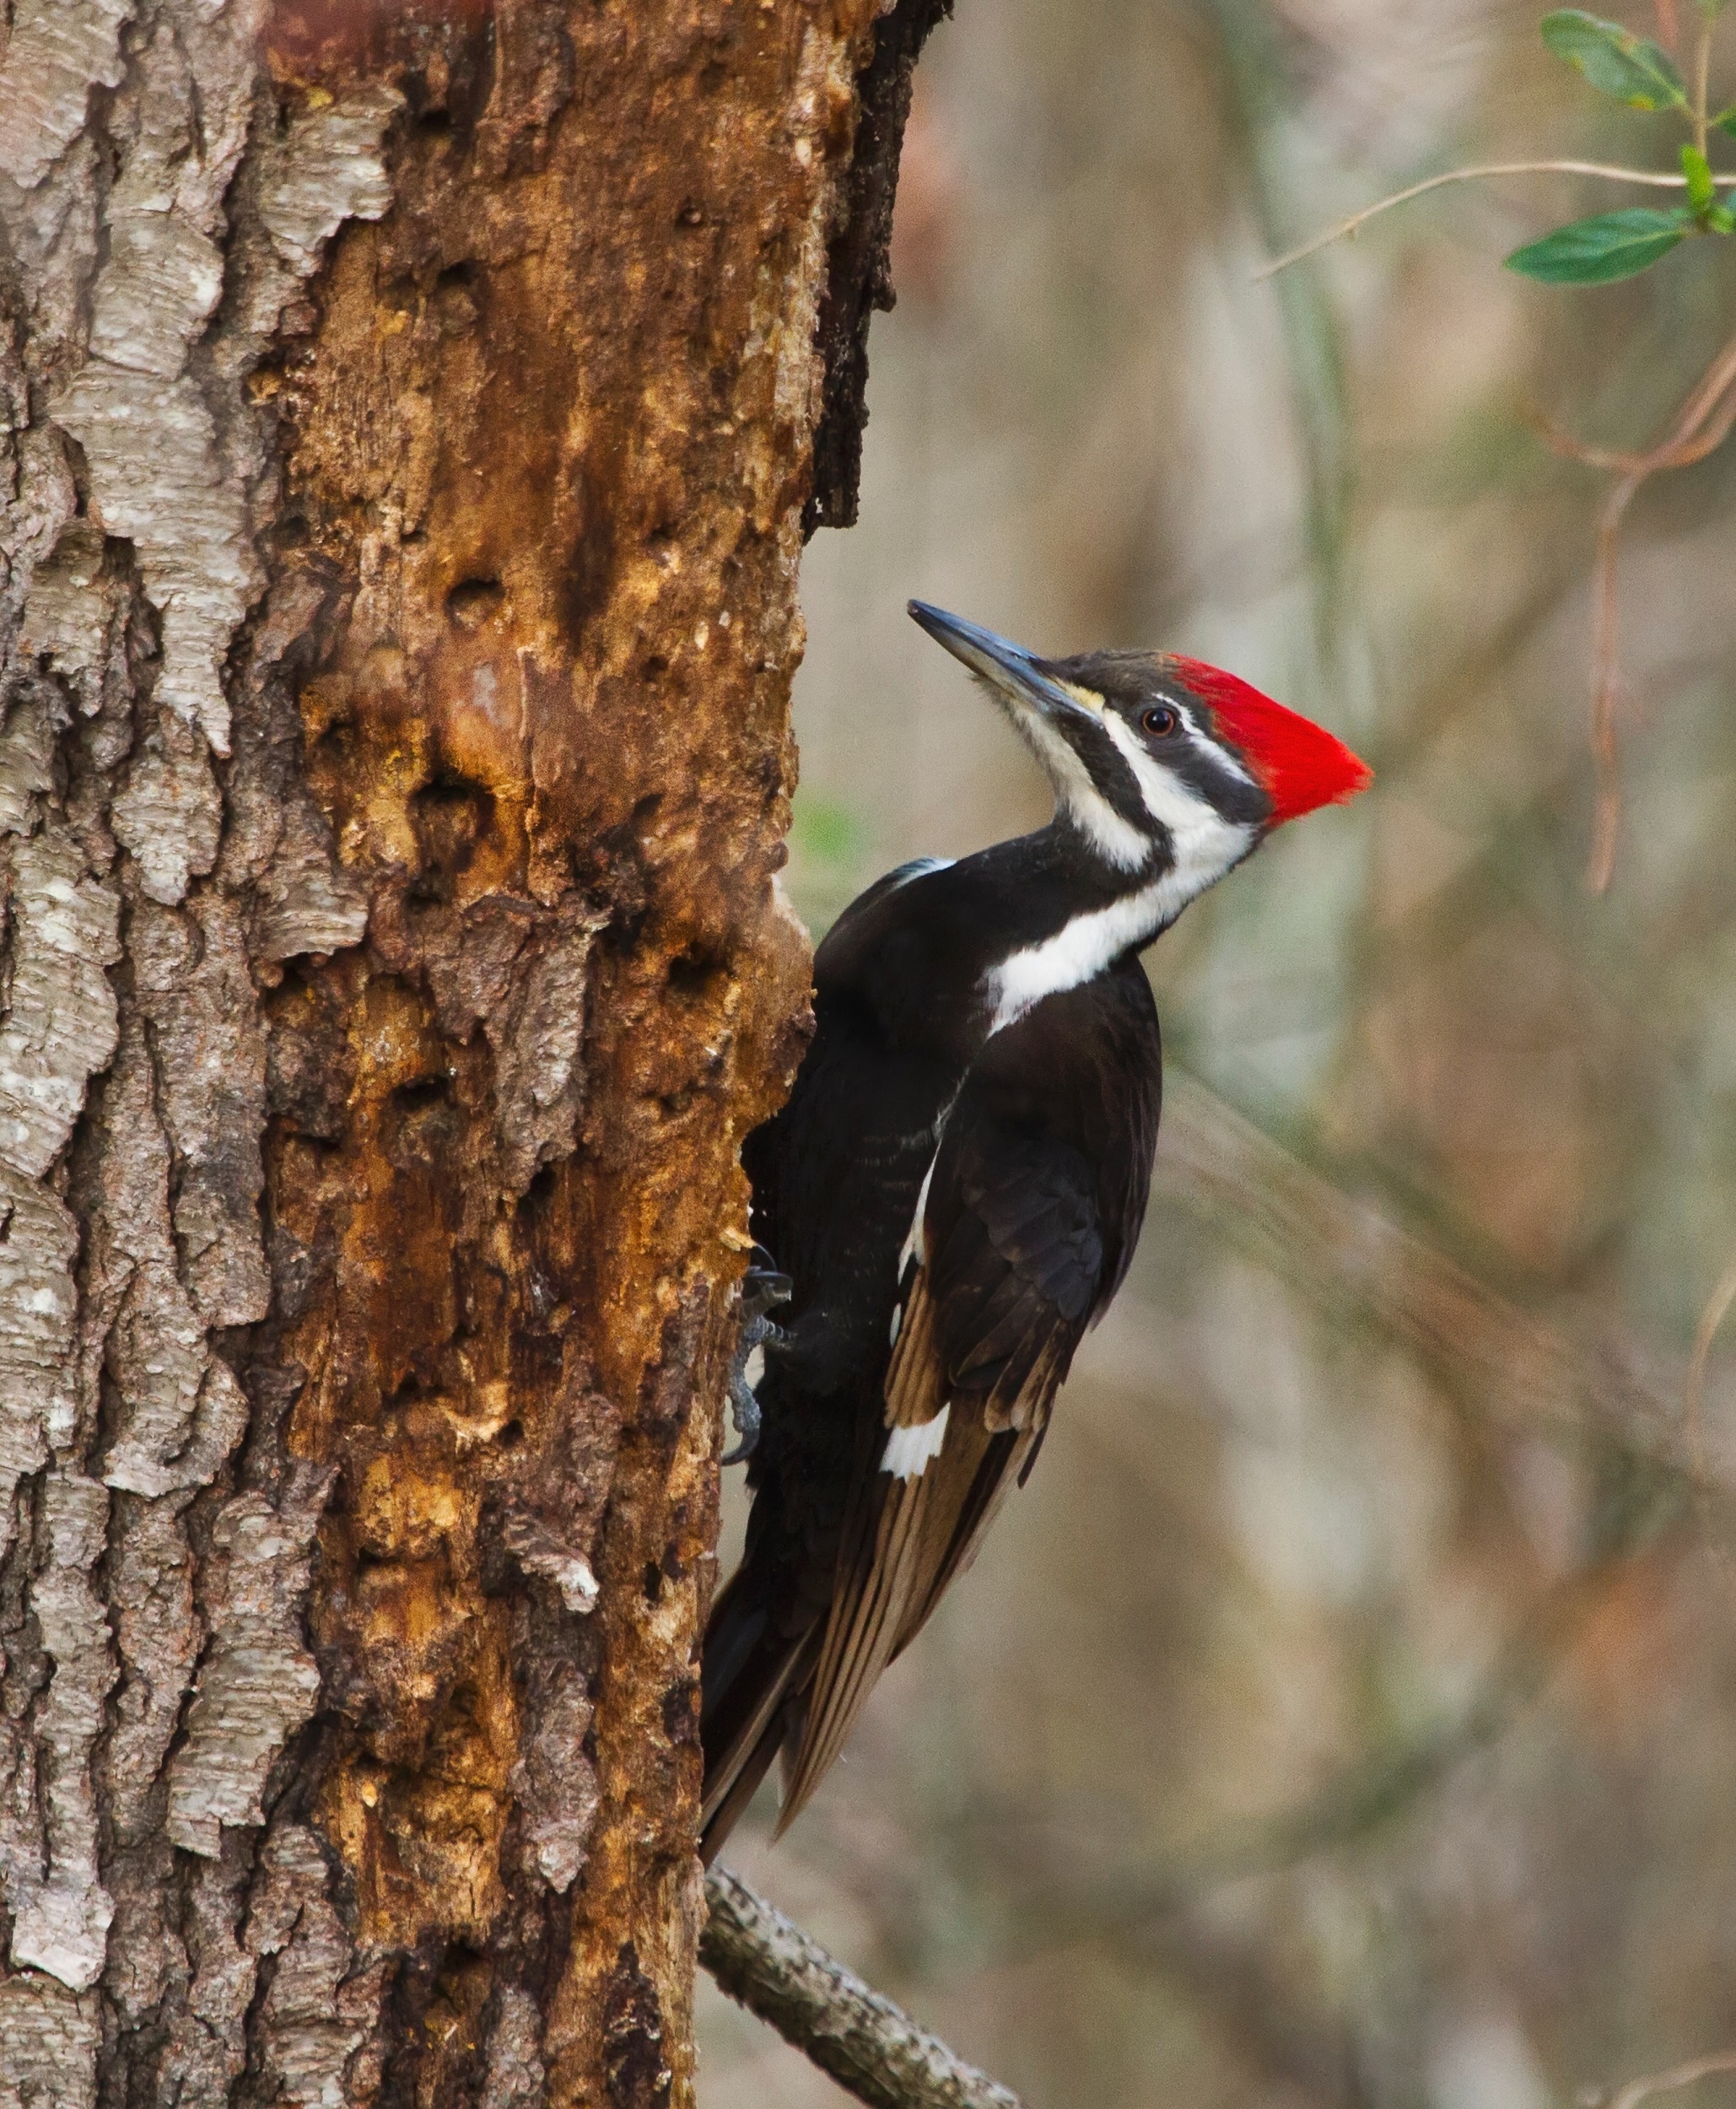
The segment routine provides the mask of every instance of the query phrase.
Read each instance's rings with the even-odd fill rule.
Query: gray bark
[[[146,2030],[170,2007],[164,2098],[219,2099],[245,2058],[245,2021],[267,1954],[294,1957],[273,1981],[275,2058],[335,2076],[357,2034],[331,2010],[342,1951],[321,1940],[324,1863],[308,1834],[285,1828],[267,1881],[272,1906],[238,1928],[224,1827],[257,1823],[269,1768],[309,1713],[319,1683],[299,1614],[320,1488],[294,1473],[247,1485],[231,1469],[248,1408],[218,1340],[265,1315],[270,1292],[259,1211],[266,1048],[235,895],[188,890],[221,864],[274,903],[276,953],[355,941],[364,914],[310,802],[283,806],[269,779],[276,672],[270,623],[254,634],[241,680],[226,687],[224,670],[264,580],[253,540],[275,488],[267,436],[248,399],[247,376],[339,224],[387,202],[378,151],[390,98],[334,104],[280,133],[267,123],[256,50],[264,6],[136,8],[117,0],[21,0],[0,65],[0,206],[8,244],[0,306],[0,905],[5,911],[0,1085],[0,1858],[10,1966],[0,1984],[0,2102],[94,2102],[103,2029]],[[248,156],[246,240],[232,241],[229,189]],[[282,2002],[296,1972],[322,1988],[298,2018]],[[197,1857],[182,1899],[167,1878],[175,1845]],[[96,1989],[112,1955],[106,2025]]]

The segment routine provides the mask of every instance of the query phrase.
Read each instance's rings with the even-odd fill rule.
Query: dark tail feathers
[[[706,1865],[711,1864],[791,1732],[800,1729],[806,1691],[817,1652],[817,1632],[784,1634],[768,1614],[764,1582],[750,1558],[725,1586],[714,1605],[704,1648],[701,1725],[704,1761],[701,1850]]]

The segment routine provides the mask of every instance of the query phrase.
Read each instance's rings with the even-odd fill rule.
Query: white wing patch
[[[897,1278],[902,1283],[908,1266],[913,1259],[926,1264],[926,1254],[924,1221],[935,1160],[932,1157],[918,1195],[909,1230],[898,1258]],[[938,1155],[938,1140],[937,1136],[936,1159]]]
[[[923,1424],[895,1427],[889,1432],[879,1470],[901,1480],[919,1479],[943,1446],[950,1414],[950,1404],[943,1407],[933,1420]]]

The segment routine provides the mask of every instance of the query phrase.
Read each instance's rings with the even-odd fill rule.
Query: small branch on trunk
[[[709,1871],[705,1884],[710,1917],[699,1944],[699,1960],[725,1993],[770,2025],[856,2098],[879,2109],[1022,2109],[1016,2096],[962,2060],[888,1999],[874,1991],[731,1873],[720,1867]]]

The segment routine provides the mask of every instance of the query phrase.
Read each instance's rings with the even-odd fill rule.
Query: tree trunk
[[[774,891],[794,766],[786,727],[801,519],[849,516],[860,375],[828,403],[829,484],[811,476],[825,369],[816,334],[855,347],[877,291],[909,58],[935,3],[867,0],[14,0],[0,63],[0,491],[8,498],[0,571],[0,2103],[654,2104],[691,2099],[698,1636],[711,1583],[720,1394],[746,1215],[738,1143],[784,1087],[801,1045],[807,952]]]

